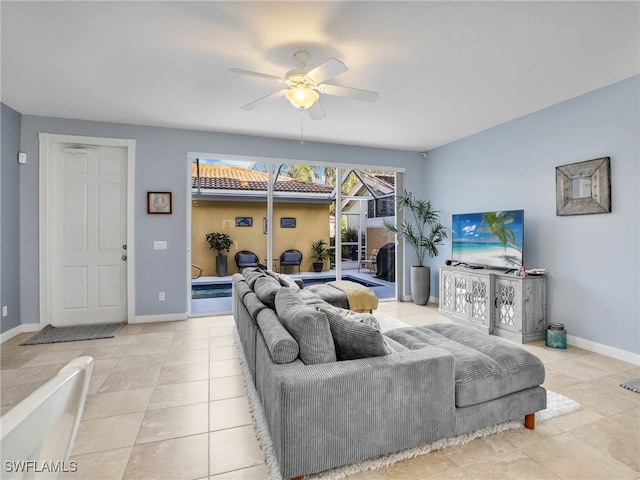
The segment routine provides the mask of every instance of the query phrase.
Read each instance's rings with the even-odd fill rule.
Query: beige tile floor
[[[182,322],[128,325],[113,339],[22,347],[17,345],[30,334],[22,334],[1,345],[1,411],[5,412],[58,371],[63,364],[80,355],[91,355],[96,359],[89,394],[73,453],[78,469],[76,473],[66,475],[67,479],[112,479],[129,478],[152,479],[266,479],[266,469],[253,429],[233,338],[233,320],[231,316],[191,318]],[[640,376],[640,367],[578,348],[563,350],[549,349],[539,342],[524,346],[544,360],[547,373],[546,387],[578,401],[583,407],[579,411],[539,423],[533,431],[510,431],[426,455],[382,469],[355,475],[352,479],[538,479],[554,478],[577,479],[640,479],[640,395],[618,387],[620,382]],[[386,302],[380,305],[380,310],[413,325],[445,321],[434,306],[421,307],[408,303]]]

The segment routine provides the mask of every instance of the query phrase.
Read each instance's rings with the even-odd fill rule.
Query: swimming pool
[[[336,277],[334,275],[333,277],[319,278],[314,277],[312,278],[303,278],[303,284],[306,286],[311,285],[331,282],[336,281]],[[343,280],[353,281],[351,282],[357,283],[366,287],[374,287],[381,286],[381,284],[367,281],[360,278],[348,275],[342,277]]]
[[[232,283],[217,283],[215,284],[202,284],[192,285],[192,299],[219,298],[231,297],[232,293]],[[307,278],[302,278],[303,282],[305,286],[330,282],[336,280],[335,276],[331,277],[325,277],[319,278],[315,277]],[[364,280],[360,278],[348,275],[344,275],[341,279],[351,281],[370,288],[373,287],[379,287],[381,284]]]
[[[192,285],[192,299],[216,298],[220,298],[231,297],[232,293],[232,283],[220,283],[218,284],[206,284]]]

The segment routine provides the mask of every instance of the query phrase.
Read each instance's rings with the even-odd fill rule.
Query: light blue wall
[[[19,183],[20,167],[17,161],[17,156],[20,149],[20,135],[21,115],[2,102],[1,106],[1,135],[0,140],[1,148],[0,171],[0,209],[1,213],[0,246],[0,306],[7,306],[7,317],[0,319],[0,334],[20,325],[20,297],[19,288],[20,274],[19,253],[20,249],[19,226]]]
[[[300,142],[257,137],[61,119],[23,115],[21,145],[30,159],[20,175],[21,225],[21,240],[20,263],[23,274],[21,283],[22,303],[22,323],[38,323],[38,170],[39,132],[47,133],[136,139],[135,220],[136,315],[178,314],[187,312],[186,268],[187,230],[187,190],[190,180],[187,176],[187,151],[289,159],[369,165],[381,165],[407,168],[408,188],[417,189],[424,174],[424,162],[417,153],[412,152],[315,143],[306,141],[302,146]],[[174,214],[169,216],[146,215],[146,191],[173,191]],[[166,251],[153,251],[153,240],[165,240],[169,243]],[[158,291],[166,291],[166,302],[158,302]]]
[[[570,335],[630,352],[640,353],[640,275],[640,196],[640,76],[631,78],[562,103],[431,151],[427,161],[425,191],[436,207],[442,210],[446,226],[451,227],[451,214],[504,209],[525,209],[524,263],[528,267],[543,267],[549,270],[547,319],[564,323]],[[555,167],[605,156],[611,157],[612,213],[575,216],[555,216]],[[439,266],[450,256],[451,246],[449,241],[441,250],[439,257],[430,261],[431,266]],[[432,295],[438,295],[437,272],[433,272]]]

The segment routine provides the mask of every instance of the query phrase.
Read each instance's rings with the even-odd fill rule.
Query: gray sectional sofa
[[[544,367],[541,361],[521,348],[464,327],[448,323],[395,329],[382,334],[377,328],[375,315],[355,314],[333,307],[312,292],[301,289],[287,277],[254,269],[245,269],[244,273],[233,275],[233,299],[234,317],[244,353],[263,408],[283,478],[294,478],[412,447],[513,419],[526,418],[525,424],[532,429],[533,413],[546,407],[546,391],[540,386],[544,380]]]

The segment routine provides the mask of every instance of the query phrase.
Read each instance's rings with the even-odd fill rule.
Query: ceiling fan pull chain
[[[304,112],[304,108],[301,107],[300,110],[301,129],[300,131],[301,133],[301,145],[305,144],[304,143],[304,139],[303,134],[304,136],[303,126]]]

